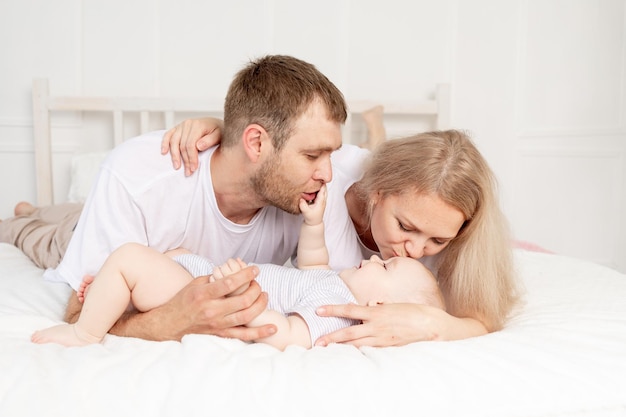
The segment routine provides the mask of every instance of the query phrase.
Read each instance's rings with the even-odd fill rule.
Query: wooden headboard
[[[112,114],[113,134],[113,144],[118,146],[124,139],[124,116],[129,113],[138,113],[140,120],[140,132],[144,133],[150,130],[150,117],[158,114],[166,122],[163,128],[175,126],[175,114],[186,113],[214,114],[223,112],[223,101],[214,99],[148,97],[99,97],[77,96],[58,96],[50,95],[49,83],[47,79],[34,79],[33,84],[33,118],[37,200],[39,206],[54,204],[53,193],[51,115],[54,112],[69,111],[92,112],[104,112]],[[362,113],[381,105],[385,115],[400,115],[433,116],[435,129],[444,129],[450,126],[450,84],[437,84],[434,99],[400,103],[370,100],[366,101],[348,101],[349,113],[344,132],[344,140],[349,143],[353,125],[358,122]]]

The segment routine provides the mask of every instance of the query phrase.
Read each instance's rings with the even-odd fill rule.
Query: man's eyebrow
[[[342,145],[341,144],[338,148],[334,148],[326,146],[325,147],[311,148],[303,150],[303,152],[332,152],[336,151],[340,149]]]

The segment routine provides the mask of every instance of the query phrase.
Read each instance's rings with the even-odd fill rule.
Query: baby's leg
[[[80,346],[99,343],[103,337],[98,337],[85,332],[75,323],[73,324],[62,324],[34,332],[31,337],[31,341],[38,344],[51,343],[57,343],[66,346]]]
[[[74,325],[62,325],[36,332],[31,339],[37,343],[55,342],[69,346],[86,344],[99,342],[124,312],[131,300],[138,310],[145,311],[156,307],[166,302],[193,279],[183,268],[170,258],[152,249],[142,245],[132,243],[123,245],[111,254],[90,286],[88,295],[85,300],[79,319]]]

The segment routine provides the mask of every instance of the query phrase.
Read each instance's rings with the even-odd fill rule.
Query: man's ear
[[[262,154],[263,147],[268,145],[269,141],[268,142],[269,137],[265,129],[261,126],[257,124],[249,124],[244,131],[242,139],[244,150],[249,159],[253,162],[257,162]]]

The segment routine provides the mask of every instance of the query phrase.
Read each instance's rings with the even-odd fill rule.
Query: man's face
[[[252,184],[259,197],[265,202],[293,214],[300,214],[299,203],[301,198],[309,201],[314,200],[322,184],[332,181],[332,171],[330,157],[331,153],[339,148],[342,143],[340,125],[328,119],[324,105],[315,100],[303,115],[296,121],[292,135],[278,154],[274,151],[268,156],[252,179]]]

